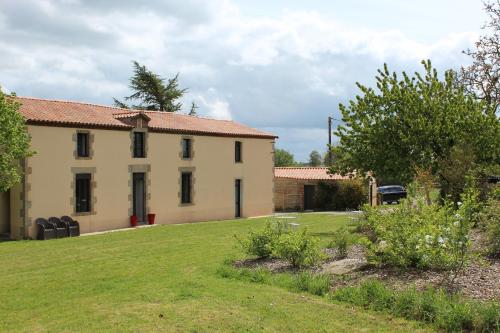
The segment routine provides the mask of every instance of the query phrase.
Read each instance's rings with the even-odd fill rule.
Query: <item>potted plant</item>
[[[130,215],[130,223],[132,227],[136,227],[137,225],[138,219],[136,215],[132,215],[131,217]]]
[[[147,214],[148,222],[149,225],[153,225],[155,222],[155,218],[156,214],[149,213],[151,214]]]

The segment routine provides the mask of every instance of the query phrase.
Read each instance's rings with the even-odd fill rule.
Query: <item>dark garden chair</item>
[[[44,218],[38,218],[35,223],[38,227],[38,231],[37,238],[39,240],[44,240],[53,239],[57,237],[56,228]]]
[[[54,226],[56,230],[56,234],[57,238],[61,238],[68,237],[68,231],[65,223],[60,220],[59,218],[55,217],[49,217],[48,222]]]
[[[80,230],[79,223],[71,218],[70,216],[62,216],[61,219],[61,221],[65,223],[68,234],[71,237],[75,237],[80,235]]]

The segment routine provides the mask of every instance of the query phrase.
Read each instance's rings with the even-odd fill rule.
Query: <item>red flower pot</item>
[[[155,218],[156,214],[148,214],[147,216],[148,220],[148,224],[151,225],[153,225],[155,222]]]
[[[131,216],[130,217],[130,223],[132,227],[136,227],[137,225],[138,220],[137,216],[133,215]]]

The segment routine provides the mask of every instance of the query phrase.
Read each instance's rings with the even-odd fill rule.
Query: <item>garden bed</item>
[[[332,274],[331,290],[335,290],[342,287],[359,285],[363,282],[372,279],[376,279],[387,283],[398,289],[403,289],[409,286],[414,286],[419,290],[423,290],[429,287],[452,289],[449,284],[451,277],[448,271],[439,271],[412,269],[402,269],[387,267],[377,267],[366,264],[360,264],[358,270],[355,266],[350,272],[343,274]],[[461,293],[466,297],[478,300],[500,300],[500,259],[481,257],[479,253],[483,248],[483,233],[475,229],[471,235],[472,244],[471,249],[476,255],[465,269],[455,280],[453,286],[453,291]],[[265,269],[273,273],[297,273],[300,269],[292,267],[288,261],[275,258],[261,258],[239,260],[234,262],[235,268]],[[310,268],[309,271],[319,274],[324,273],[329,274],[328,268],[339,261],[336,250],[327,248],[323,250],[328,258],[320,265]],[[366,260],[363,246],[356,244],[349,247],[346,259],[362,262]]]

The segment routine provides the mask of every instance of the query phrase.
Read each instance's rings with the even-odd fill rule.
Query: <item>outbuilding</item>
[[[315,199],[317,194],[320,183],[332,183],[344,181],[350,179],[350,177],[337,174],[333,174],[329,173],[329,168],[325,167],[275,167],[274,173],[275,177],[274,192],[275,211],[302,211],[313,210],[317,208]],[[369,202],[376,205],[376,186],[374,180],[370,180],[368,190]]]

